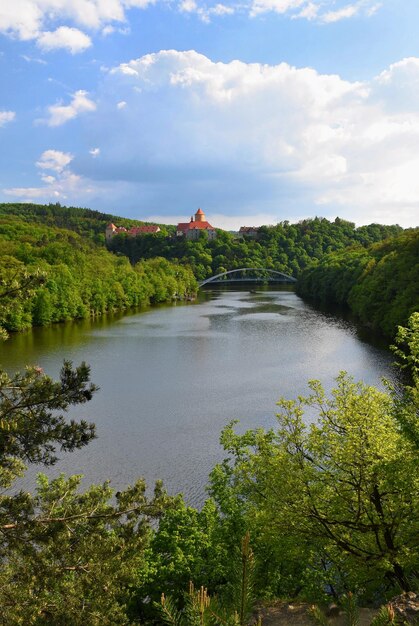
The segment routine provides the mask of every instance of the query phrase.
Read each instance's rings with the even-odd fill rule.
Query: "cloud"
[[[347,19],[353,17],[359,13],[361,7],[359,3],[356,4],[348,5],[338,10],[330,11],[323,14],[321,18],[324,23],[332,23],[337,22],[343,19]]]
[[[106,37],[107,36],[112,34],[115,32],[115,28],[109,24],[102,29],[102,35]]]
[[[92,45],[91,38],[78,29],[65,26],[61,26],[56,30],[52,32],[42,32],[37,39],[37,44],[42,50],[47,51],[58,49],[64,49],[68,51],[72,54],[81,53]]]
[[[59,48],[68,50],[73,54],[86,50],[91,44],[91,40],[85,31],[94,32],[104,29],[106,34],[108,28],[117,23],[124,24],[126,20],[126,10],[134,8],[145,9],[158,0],[12,0],[3,0],[0,4],[0,33],[16,38],[23,41],[35,40],[40,48],[47,51]]]
[[[61,151],[51,149],[43,152],[40,158],[36,163],[37,167],[43,170],[52,170],[56,172],[61,173],[69,164],[73,160],[74,156],[70,153],[65,153]]]
[[[306,0],[253,0],[251,7],[251,14],[256,15],[267,12],[275,12],[283,14],[294,10],[299,9],[306,4]]]
[[[329,24],[352,17],[359,16],[372,17],[382,5],[375,0],[358,0],[352,3],[345,0],[250,0],[239,2],[232,2],[228,4],[203,2],[199,0],[179,0],[177,7],[181,13],[196,14],[203,22],[210,22],[213,16],[220,16],[231,15],[235,13],[246,14],[253,19],[270,13],[275,13],[291,19],[305,19],[323,24]]]
[[[50,188],[28,187],[3,189],[3,191],[6,195],[13,196],[14,198],[30,200],[40,200],[44,199],[47,200],[53,198],[59,199],[60,193],[51,186]]]
[[[34,40],[43,51],[59,49],[67,50],[72,54],[83,52],[92,45],[91,35],[100,32],[103,36],[110,35],[115,31],[120,33],[127,28],[128,12],[134,9],[144,10],[158,4],[175,9],[184,14],[195,15],[204,22],[236,13],[254,18],[269,13],[276,13],[292,19],[298,18],[316,21],[325,24],[356,16],[371,17],[382,4],[374,0],[357,0],[353,3],[346,0],[235,0],[224,3],[201,0],[13,0],[3,0],[0,4],[0,33],[23,41]]]
[[[85,197],[93,191],[93,188],[81,177],[73,173],[68,166],[74,160],[74,155],[53,149],[50,149],[43,152],[39,159],[36,163],[36,167],[40,170],[40,177],[44,185],[37,187],[19,187],[3,189],[3,193],[14,198],[32,200],[47,201],[51,199],[59,200],[57,199],[65,200],[69,198],[75,199],[81,195]]]
[[[122,0],[122,4],[124,8],[135,8],[144,9],[148,8],[148,7],[156,4],[160,0]]]
[[[219,3],[209,9],[209,13],[213,15],[223,16],[224,15],[231,15],[235,12],[235,8]]]
[[[12,2],[0,2],[0,32],[18,37],[21,40],[29,40],[35,38],[41,25],[44,11],[38,2],[30,0],[15,0]]]
[[[94,148],[89,151],[89,152],[93,158],[98,157],[100,153],[100,149],[98,148]]]
[[[179,0],[177,5],[180,12],[196,15],[205,22],[209,22],[212,16],[218,16],[231,15],[235,13],[246,14],[252,18],[271,13],[279,14],[292,19],[306,19],[324,24],[328,24],[352,17],[361,16],[370,17],[376,13],[382,4],[374,0],[357,0],[353,3],[346,0],[248,0],[233,2],[226,4],[205,2],[198,0]]]
[[[165,214],[170,223],[202,206],[211,220],[217,214],[220,224],[257,224],[264,219],[293,219],[316,214],[331,217],[338,215],[361,223],[398,221],[403,225],[417,225],[417,208],[419,204],[419,158],[417,148],[419,140],[419,59],[414,57],[403,59],[385,68],[372,80],[361,82],[344,80],[339,75],[326,75],[307,67],[297,68],[287,64],[267,65],[234,61],[227,63],[216,62],[194,51],[169,50],[147,55],[120,65],[102,74],[94,103],[85,92],[76,92],[68,105],[56,105],[48,120],[61,123],[80,114],[80,133],[85,143],[79,154],[54,150],[46,150],[36,163],[43,183],[38,187],[9,189],[6,193],[19,197],[67,197],[77,204],[90,204],[93,198],[98,208],[114,210],[119,205],[136,217]],[[81,113],[95,109],[95,115],[87,117]]]
[[[58,104],[48,107],[49,118],[43,121],[50,127],[54,127],[62,125],[84,113],[96,111],[96,103],[89,99],[86,91],[80,90],[73,94],[70,104],[66,105]]]
[[[0,31],[13,34],[21,39],[35,39],[49,24],[70,23],[89,29],[98,29],[102,26],[114,22],[123,22],[125,18],[124,11],[125,6],[147,6],[151,2],[132,2],[121,0],[16,0],[12,2],[2,2],[0,6]]]
[[[321,6],[312,2],[308,2],[295,16],[297,18],[304,18],[311,21],[317,18]]]
[[[195,0],[181,0],[178,4],[178,10],[182,13],[188,13],[190,14],[195,13],[203,22],[210,22],[212,16],[219,16],[232,15],[239,9],[239,5],[232,5],[228,6],[224,4],[220,3],[210,6],[203,3],[199,3]]]
[[[45,176],[41,177],[45,185],[40,187],[19,187],[3,189],[3,192],[7,195],[18,199],[37,200],[40,202],[45,202],[51,199],[59,200],[65,200],[72,198],[73,203],[81,193],[85,197],[92,192],[92,189],[83,185],[83,180],[78,176],[74,174],[69,170],[65,170],[59,177]]]
[[[0,128],[6,124],[14,120],[16,116],[14,111],[0,111]]]
[[[182,0],[179,4],[179,9],[181,12],[185,12],[189,13],[191,12],[195,12],[199,9],[197,2],[194,0]]]
[[[97,97],[97,112],[83,131],[91,146],[100,144],[100,159],[79,158],[74,161],[74,172],[106,189],[101,198],[142,212],[187,214],[194,208],[203,204],[209,214],[252,215],[262,214],[286,217],[317,214],[346,217],[360,221],[400,221],[405,224],[414,223],[419,199],[419,190],[417,145],[419,141],[419,59],[406,59],[394,64],[367,82],[347,81],[336,75],[321,74],[310,68],[296,68],[284,63],[272,66],[234,61],[227,63],[214,62],[195,51],[183,52],[171,50],[147,55],[116,67],[105,75]],[[121,102],[126,103],[115,116],[115,110]]]
[[[251,0],[250,15],[252,17],[267,13],[272,12],[295,18],[302,18],[310,20],[316,20],[321,23],[328,24],[360,15],[368,17],[372,16],[382,5],[374,0],[360,0],[350,3],[344,0]]]
[[[419,110],[419,58],[409,57],[390,65],[389,68],[380,73],[373,82],[374,93],[378,97],[387,110],[395,111],[410,111],[414,112]]]
[[[24,54],[20,56],[28,63],[35,63],[43,65],[47,65],[47,63],[45,60],[25,55]]]

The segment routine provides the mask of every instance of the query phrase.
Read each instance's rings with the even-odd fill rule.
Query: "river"
[[[92,381],[101,388],[91,402],[70,412],[71,417],[82,417],[96,423],[98,436],[88,447],[71,454],[65,454],[47,474],[54,476],[61,472],[85,474],[85,484],[111,479],[111,483],[117,490],[143,475],[151,486],[160,477],[171,493],[183,492],[189,504],[199,505],[203,501],[209,470],[225,456],[218,442],[221,429],[229,420],[240,419],[239,430],[261,426],[267,428],[275,424],[276,402],[280,396],[291,398],[308,391],[307,380],[318,377],[329,390],[338,371],[345,369],[357,379],[379,386],[382,375],[394,380],[393,358],[389,351],[365,341],[356,326],[349,321],[317,311],[305,303],[290,289],[252,288],[252,290],[215,290],[202,293],[197,302],[158,307],[124,315],[62,324],[15,335],[0,346],[2,366],[12,372],[28,363],[40,365],[49,375],[57,376],[63,359],[71,359],[76,365],[83,360],[90,364]],[[22,486],[32,487],[34,473],[31,469]]]

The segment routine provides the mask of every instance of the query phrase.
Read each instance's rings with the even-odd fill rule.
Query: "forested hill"
[[[182,238],[167,238],[161,233],[134,238],[122,234],[114,237],[109,249],[127,255],[132,263],[157,256],[188,263],[192,268],[197,279],[202,280],[212,275],[228,270],[244,267],[262,267],[275,270],[298,277],[301,271],[315,259],[320,259],[324,254],[354,245],[365,246],[399,234],[403,229],[397,225],[389,226],[373,224],[356,228],[354,223],[337,218],[332,222],[324,218],[315,218],[292,224],[286,221],[273,226],[260,226],[256,239],[245,237],[240,239],[230,233],[218,230],[216,240],[208,241],[203,233],[199,241],[187,241]]]
[[[69,229],[100,244],[105,244],[105,228],[110,222],[114,222],[120,226],[131,227],[151,223],[121,217],[86,208],[68,207],[62,206],[58,203],[45,205],[29,203],[0,204],[0,219],[11,217],[17,217],[27,223],[35,223]],[[167,234],[174,230],[174,228],[159,224],[163,233]]]
[[[332,222],[323,218],[306,219],[294,225],[286,221],[273,226],[260,226],[256,238],[240,237],[218,229],[216,239],[209,242],[204,232],[197,242],[173,236],[175,226],[163,227],[161,233],[132,237],[123,234],[115,236],[110,244],[110,253],[105,247],[105,227],[110,221],[127,227],[143,223],[88,209],[50,205],[22,204],[0,204],[0,278],[5,286],[16,275],[40,270],[45,278],[25,302],[15,302],[9,311],[7,320],[0,320],[0,324],[9,330],[19,330],[33,324],[42,324],[98,314],[150,301],[161,301],[193,292],[196,287],[195,279],[202,280],[216,273],[243,267],[258,267],[272,269],[301,278],[301,295],[329,303],[348,304],[361,319],[392,336],[395,324],[406,324],[409,313],[419,308],[416,294],[417,276],[417,233],[404,233],[401,227],[375,224],[356,228],[354,223],[337,218]],[[393,271],[391,263],[397,263],[397,268]]]
[[[153,302],[161,302],[189,296],[195,292],[197,287],[192,271],[187,267],[177,265],[161,258],[152,259],[132,266],[127,258],[116,256],[90,239],[70,230],[29,221],[15,215],[0,216],[0,298],[2,305],[0,320],[0,336],[9,331],[17,331],[33,326],[93,316]]]
[[[401,233],[403,229],[396,225],[388,226],[373,224],[356,228],[354,223],[337,218],[332,222],[324,218],[317,217],[294,224],[284,221],[274,226],[264,226],[259,229],[257,239],[247,238],[239,239],[231,233],[219,230],[215,241],[208,241],[203,233],[201,240],[194,242],[166,235],[174,235],[175,226],[160,225],[161,233],[133,238],[122,234],[114,237],[109,249],[126,255],[134,265],[141,259],[160,257],[190,265],[197,279],[202,280],[216,273],[245,266],[264,267],[277,270],[298,277],[303,269],[315,259],[320,259],[325,254],[354,245],[366,246]],[[105,228],[108,223],[113,222],[120,226],[130,227],[147,223],[84,208],[66,207],[56,204],[42,205],[26,203],[0,204],[0,218],[2,222],[15,218],[27,224],[34,224],[69,229],[98,244],[105,245]]]
[[[404,325],[412,313],[419,311],[419,229],[405,232],[393,238],[365,248],[360,247],[332,253],[323,257],[318,263],[307,268],[301,275],[297,288],[299,294],[303,297],[322,304],[334,304],[348,306],[361,322],[374,328],[391,337],[395,334],[397,325]]]

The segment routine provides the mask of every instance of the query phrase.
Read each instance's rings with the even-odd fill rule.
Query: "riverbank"
[[[338,306],[346,308],[365,326],[382,333],[392,340],[396,334],[398,325],[406,325],[411,314],[419,310],[419,230],[412,229],[392,238],[365,248],[358,247],[336,252],[326,255],[315,264],[311,264],[302,272],[297,285],[297,294],[316,305],[327,306]]]

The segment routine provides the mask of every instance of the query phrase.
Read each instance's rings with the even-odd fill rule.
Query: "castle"
[[[143,225],[138,227],[134,227],[127,229],[124,227],[118,227],[111,223],[106,227],[105,236],[107,243],[116,235],[121,233],[125,233],[129,236],[135,237],[139,235],[148,234],[154,234],[160,232],[160,227],[156,225]]]
[[[194,217],[192,216],[189,222],[185,223],[178,223],[176,233],[177,236],[183,236],[189,240],[199,240],[200,232],[205,231],[208,235],[208,239],[212,240],[216,238],[216,230],[206,219],[204,212],[199,208]]]
[[[216,230],[206,219],[204,212],[199,208],[193,217],[192,216],[189,222],[183,223],[178,223],[176,233],[177,237],[184,237],[189,240],[198,240],[201,232],[207,232],[209,240],[216,239]],[[158,225],[144,225],[128,229],[124,227],[119,227],[112,223],[107,225],[105,233],[106,241],[108,244],[116,234],[124,233],[129,236],[134,237],[146,234],[154,234],[162,231]]]

